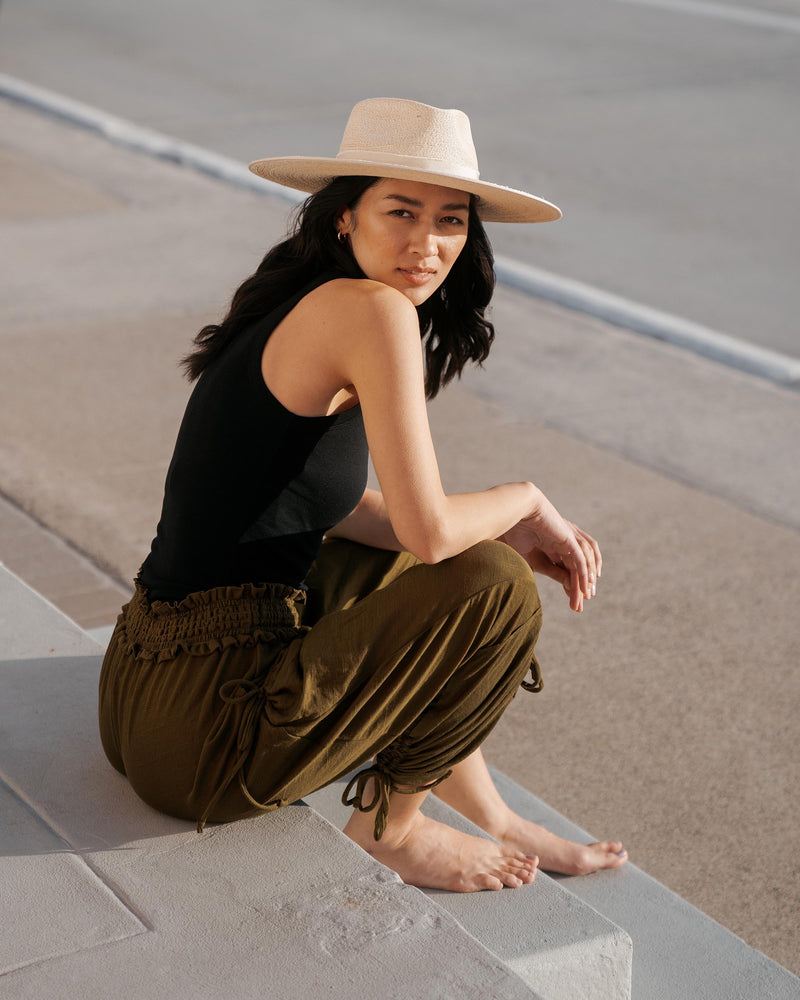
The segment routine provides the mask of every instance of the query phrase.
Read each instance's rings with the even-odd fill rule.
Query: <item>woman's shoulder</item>
[[[411,301],[398,290],[381,282],[367,278],[335,278],[316,288],[305,297],[303,304],[312,310],[327,312],[336,320],[346,323],[362,318],[373,323],[381,319],[395,320],[399,317],[416,315],[416,311]]]

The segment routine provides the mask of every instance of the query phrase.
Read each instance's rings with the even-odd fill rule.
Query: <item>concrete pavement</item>
[[[796,751],[800,685],[797,675],[800,538],[788,515],[797,508],[791,475],[800,401],[793,393],[502,290],[495,307],[499,344],[488,369],[444,394],[430,409],[444,477],[451,490],[534,477],[564,512],[599,536],[607,562],[598,596],[581,618],[570,614],[556,588],[545,585],[546,621],[541,650],[547,683],[541,696],[518,698],[486,748],[492,762],[596,835],[621,836],[637,864],[782,964],[798,972],[798,767]],[[146,550],[157,519],[164,473],[188,389],[175,367],[193,332],[219,313],[236,285],[284,228],[285,206],[128,151],[5,102],[0,105],[4,183],[0,188],[3,281],[0,490],[121,582],[131,578]],[[531,355],[503,357],[503,331],[513,323],[530,329]],[[703,455],[727,454],[723,478],[702,478]],[[669,428],[670,401],[688,416],[678,443]],[[770,508],[764,507],[758,483],[769,483]],[[2,537],[0,558],[13,540]]]

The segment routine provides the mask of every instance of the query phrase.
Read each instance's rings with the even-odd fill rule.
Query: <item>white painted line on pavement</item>
[[[0,74],[0,95],[35,108],[101,135],[117,145],[185,166],[232,184],[298,204],[305,196],[262,178],[250,172],[246,165],[227,157],[115,116],[92,106],[4,74]]]
[[[773,350],[760,347],[685,319],[646,306],[575,280],[563,277],[505,257],[496,257],[495,270],[500,281],[528,294],[592,316],[612,325],[625,328],[688,350],[725,365],[772,381],[789,388],[800,389],[800,360]]]
[[[618,0],[616,1],[660,8],[740,23],[748,26],[800,33],[800,17],[771,11],[737,7],[700,0]]]
[[[507,258],[497,257],[496,272],[500,282],[528,294],[686,349],[731,367],[794,389],[800,389],[800,359],[759,347],[684,319],[642,305],[582,283]],[[251,174],[245,165],[230,158],[125,120],[88,105],[5,74],[0,74],[0,95],[98,133],[116,144],[188,167],[231,184],[297,204],[306,196]]]

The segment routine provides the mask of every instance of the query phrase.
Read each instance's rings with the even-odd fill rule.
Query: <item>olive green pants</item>
[[[365,810],[376,808],[376,837],[385,827],[390,791],[432,787],[483,743],[520,686],[537,691],[542,683],[533,650],[542,618],[534,577],[525,561],[502,542],[483,542],[437,565],[425,565],[412,557],[340,540],[326,541],[308,579],[309,593],[276,584],[224,587],[192,594],[180,603],[150,602],[141,585],[122,611],[104,659],[100,681],[100,732],[106,755],[143,800],[162,812],[199,821],[228,821],[283,806],[376,759],[349,784],[345,801]],[[374,779],[370,803],[362,798],[369,777]],[[530,668],[533,682],[523,681]]]

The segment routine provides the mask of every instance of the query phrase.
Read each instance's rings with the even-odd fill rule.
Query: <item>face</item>
[[[355,259],[366,276],[400,290],[416,307],[427,300],[444,282],[467,239],[470,196],[455,189],[417,182],[382,179],[365,191],[353,210],[347,209],[339,219],[338,228],[347,235]]]

